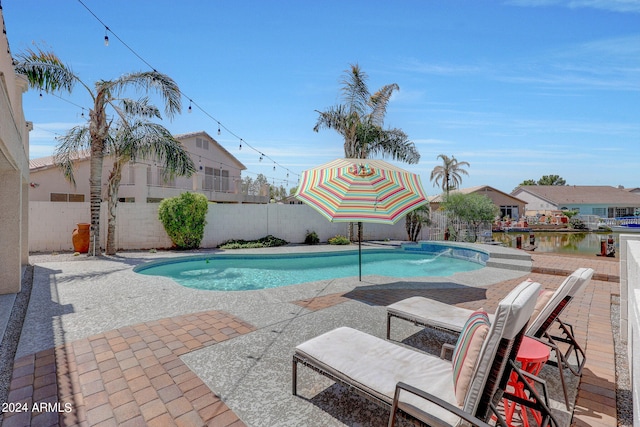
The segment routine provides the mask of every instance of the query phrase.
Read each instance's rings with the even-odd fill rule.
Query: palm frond
[[[53,159],[55,165],[61,169],[66,179],[75,187],[76,183],[74,175],[74,162],[87,153],[90,146],[90,134],[89,129],[86,125],[73,127],[64,135],[58,138],[58,143],[54,151]]]
[[[22,53],[16,54],[15,72],[26,77],[30,87],[43,90],[47,93],[60,90],[71,93],[75,82],[79,80],[69,66],[65,65],[54,53],[45,51],[38,47],[36,50],[29,49]]]
[[[372,154],[377,154],[410,164],[417,164],[420,159],[420,155],[413,142],[409,140],[407,135],[401,130],[396,128],[390,129],[383,129],[378,127],[379,131],[376,139],[369,143],[369,152]]]
[[[162,125],[142,120],[137,120],[128,127],[122,127],[126,132],[118,138],[118,156],[125,156],[134,161],[141,159],[153,160],[163,165],[163,169],[165,172],[166,178],[174,176],[191,176],[196,170],[192,160],[188,153],[180,142],[176,140],[170,132]]]
[[[137,116],[149,118],[162,118],[159,109],[155,105],[151,104],[148,97],[143,97],[137,100],[126,98],[120,100],[120,104],[123,113],[127,116]]]
[[[365,116],[367,109],[367,105],[370,95],[366,82],[368,78],[367,74],[361,70],[358,64],[353,64],[349,70],[345,70],[345,74],[342,82],[343,86],[342,91],[349,113],[356,113],[361,116]]]
[[[384,86],[369,98],[372,109],[370,115],[372,122],[382,127],[388,103],[394,91],[399,91],[399,87],[395,82]]]
[[[175,81],[165,74],[154,71],[145,71],[126,74],[108,83],[115,94],[121,94],[123,91],[132,86],[137,90],[141,89],[145,91],[154,90],[162,96],[165,104],[165,113],[170,119],[177,113],[181,113],[181,93],[178,86]]]

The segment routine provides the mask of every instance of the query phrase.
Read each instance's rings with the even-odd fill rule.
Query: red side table
[[[524,336],[516,358],[521,364],[521,368],[525,371],[537,376],[542,368],[549,358],[550,354],[550,350],[548,346],[534,339]],[[528,414],[529,411],[539,426],[542,422],[542,418],[539,412],[504,399],[505,417],[508,425],[511,426],[512,421],[516,406],[520,406],[520,413],[523,427],[529,427]],[[514,388],[514,395],[528,400],[524,387],[524,383],[520,382],[516,373],[512,372],[508,385]]]

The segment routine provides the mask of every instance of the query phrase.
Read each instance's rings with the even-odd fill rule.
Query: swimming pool
[[[358,251],[348,251],[288,254],[222,254],[204,255],[152,262],[136,267],[134,271],[147,275],[157,275],[171,278],[181,285],[188,287],[205,290],[232,291],[272,288],[320,280],[358,276]],[[399,278],[423,276],[449,276],[457,272],[472,271],[483,267],[486,260],[474,254],[473,258],[469,257],[455,256],[454,250],[441,247],[436,251],[392,249],[374,250],[364,250],[362,256],[362,275],[379,275]]]

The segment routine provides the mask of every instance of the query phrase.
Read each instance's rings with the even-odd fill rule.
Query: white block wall
[[[640,355],[640,235],[622,235],[620,237],[620,283],[621,289],[620,302],[621,320],[620,329],[621,339],[627,342],[628,364],[630,371],[631,385],[633,397],[633,426],[640,426],[640,358],[633,355]]]
[[[315,231],[323,243],[337,234],[347,235],[347,223],[331,223],[312,209],[305,205],[261,204],[209,204],[205,233],[201,247],[212,248],[230,239],[254,240],[270,234],[293,243],[302,243],[308,231]],[[71,236],[78,222],[90,222],[89,203],[29,202],[29,248],[30,252],[69,251],[73,250]],[[158,218],[158,204],[121,203],[118,207],[116,240],[118,249],[134,249],[167,248],[171,246],[171,242]],[[385,239],[406,240],[405,221],[401,219],[395,225],[363,224],[363,239],[368,240]],[[103,205],[101,228],[102,247],[105,247],[107,218],[106,213],[106,205]]]

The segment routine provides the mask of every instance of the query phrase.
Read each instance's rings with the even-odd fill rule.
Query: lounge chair
[[[392,408],[388,425],[394,425],[397,409],[431,426],[458,426],[464,421],[482,427],[493,416],[504,422],[497,408],[511,371],[527,323],[533,311],[541,286],[537,282],[525,281],[512,290],[499,304],[491,324],[482,320],[487,315],[477,312],[473,313],[461,334],[452,362],[346,327],[338,328],[302,343],[294,350],[292,371],[292,393],[297,396],[297,367],[299,363],[316,371],[381,405]],[[538,397],[533,406],[542,413],[545,421],[553,420],[545,400]],[[465,379],[468,388],[461,387],[460,379]]]
[[[557,362],[552,361],[548,364],[555,364],[559,367],[560,375],[566,405],[569,410],[570,406],[563,369],[568,368],[575,376],[580,376],[586,360],[585,352],[575,339],[572,325],[562,322],[559,316],[571,300],[586,287],[594,274],[594,270],[590,268],[579,268],[566,278],[554,293],[545,290],[541,294],[525,334],[531,337],[539,339],[549,345],[554,352]],[[412,297],[393,304],[387,307],[387,339],[390,339],[391,317],[406,320],[418,325],[446,331],[455,334],[460,333],[466,319],[473,310],[453,306],[434,300],[422,297]],[[563,336],[554,336],[550,330],[555,321]],[[577,362],[575,368],[568,360],[573,353]],[[561,350],[561,345],[566,348]]]

